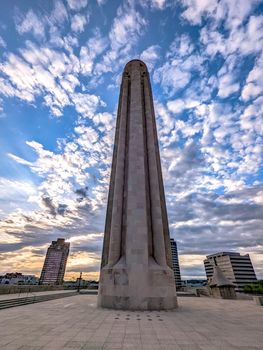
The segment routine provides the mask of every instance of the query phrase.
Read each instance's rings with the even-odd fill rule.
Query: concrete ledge
[[[38,292],[51,291],[64,290],[63,286],[56,285],[52,286],[54,285],[0,285],[0,295],[3,294],[7,294],[26,293],[32,293]]]
[[[263,306],[263,296],[254,296],[254,300],[255,300],[257,305],[262,306]]]

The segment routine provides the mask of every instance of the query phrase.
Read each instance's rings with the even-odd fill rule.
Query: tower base
[[[167,310],[177,308],[177,301],[174,277],[173,271],[168,266],[164,267],[159,265],[151,258],[147,269],[139,264],[135,264],[131,268],[127,267],[124,261],[120,260],[116,265],[111,268],[106,265],[101,271],[98,301],[98,306],[107,308],[127,310]]]

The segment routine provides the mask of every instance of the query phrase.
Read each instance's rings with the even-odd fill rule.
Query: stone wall
[[[0,285],[0,294],[6,294],[23,293],[38,292],[49,291],[62,290],[64,289],[63,286],[58,286],[40,285]]]

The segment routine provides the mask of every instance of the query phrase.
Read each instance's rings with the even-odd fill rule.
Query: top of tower
[[[139,70],[142,70],[146,72],[148,71],[146,64],[141,60],[139,59],[132,59],[134,60],[130,60],[125,66],[124,71],[127,71],[131,69],[132,68],[138,69],[139,67]]]

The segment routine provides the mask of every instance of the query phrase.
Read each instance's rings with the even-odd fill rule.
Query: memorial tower
[[[119,309],[144,310],[153,310],[172,309],[177,306],[177,302],[172,261],[168,223],[160,159],[152,94],[148,70],[145,64],[139,60],[131,60],[125,67],[122,78],[119,101],[111,175],[108,199],[102,257],[98,302],[98,306]]]

